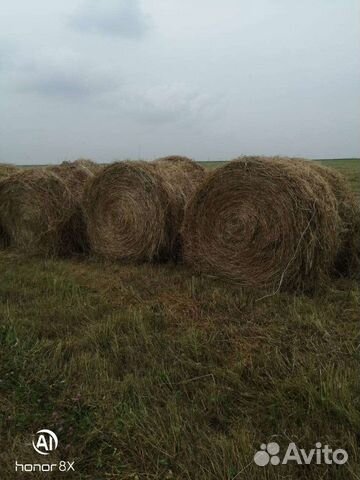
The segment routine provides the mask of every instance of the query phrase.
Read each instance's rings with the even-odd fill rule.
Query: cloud
[[[69,50],[64,49],[55,51],[51,50],[46,54],[40,57],[35,60],[31,57],[20,55],[14,57],[11,65],[7,70],[7,82],[9,90],[14,90],[19,93],[34,93],[46,97],[58,97],[64,99],[79,100],[110,92],[118,87],[121,82],[108,72],[97,65],[91,64],[83,60],[80,56]]]
[[[172,122],[184,122],[199,118],[204,116],[208,117],[214,114],[220,104],[219,100],[200,92],[185,85],[177,84],[172,84],[168,85],[158,85],[146,88],[130,89],[124,91],[120,91],[121,96],[119,103],[121,109],[137,120],[146,123],[156,123],[160,124]]]
[[[57,96],[71,98],[83,98],[88,96],[97,92],[100,86],[95,84],[92,80],[83,76],[80,76],[75,73],[71,72],[52,71],[47,73],[42,73],[27,81],[25,85],[25,90],[30,91],[47,96]]]
[[[71,25],[78,30],[88,32],[122,37],[130,39],[138,39],[143,37],[149,29],[149,20],[142,10],[138,0],[108,0],[101,2],[98,0],[86,0],[82,7],[75,14],[71,19]]]

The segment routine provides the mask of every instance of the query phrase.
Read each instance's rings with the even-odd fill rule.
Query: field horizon
[[[310,161],[329,162],[356,161],[360,161],[360,157],[345,157],[343,158],[327,158],[315,159],[309,158]],[[197,163],[204,164],[221,164],[227,162],[231,160],[196,160]],[[9,163],[13,165],[20,167],[32,167],[53,165],[53,163],[49,164],[50,163],[44,164],[19,164]],[[117,160],[112,161],[103,163],[99,162],[100,165],[107,165],[112,163],[112,162]],[[138,160],[146,160],[148,159],[139,158]],[[0,164],[9,162],[0,162]]]

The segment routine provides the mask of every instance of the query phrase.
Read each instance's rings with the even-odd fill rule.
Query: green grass
[[[319,160],[323,165],[334,168],[341,172],[348,180],[352,188],[360,200],[360,159],[354,159],[343,159],[323,160]]]
[[[26,257],[10,252],[0,252],[0,479],[43,478],[48,474],[14,474],[14,462],[32,463],[49,462],[48,457],[40,458],[31,447],[32,434],[42,427],[54,430],[59,438],[59,448],[50,455],[51,462],[75,459],[75,475],[58,474],[50,478],[93,479],[269,480],[276,479],[359,479],[360,457],[359,319],[360,289],[356,280],[338,280],[313,297],[282,294],[258,301],[262,292],[248,291],[219,281],[193,276],[183,267],[168,265],[121,266],[91,259],[47,260]],[[260,444],[276,440],[284,449],[291,440],[307,450],[318,442],[349,451],[349,462],[343,466],[327,465],[258,467],[251,461]],[[354,177],[350,167],[347,176]]]

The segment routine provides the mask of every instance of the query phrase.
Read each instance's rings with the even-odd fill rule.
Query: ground
[[[50,478],[93,479],[185,479],[189,480],[328,479],[360,479],[359,321],[360,287],[355,280],[337,279],[311,297],[283,294],[263,299],[260,292],[245,290],[218,280],[194,276],[184,266],[164,265],[123,266],[94,259],[48,260],[29,258],[9,251],[0,253],[0,477],[5,480],[21,478],[44,479],[45,473],[15,473],[15,463],[75,461],[73,473],[53,473]],[[349,459],[345,465],[281,465],[257,466],[252,460],[260,444],[278,442],[283,453],[290,441],[309,451],[317,442],[348,451]],[[48,457],[39,458],[31,446],[32,434],[42,428],[52,429],[59,437],[59,448]],[[359,193],[360,161],[331,162],[347,175],[355,190]]]

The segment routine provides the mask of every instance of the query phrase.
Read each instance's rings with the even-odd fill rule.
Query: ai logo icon
[[[19,462],[16,458],[15,463],[15,472],[51,472],[55,471],[62,472],[66,472],[75,471],[75,466],[74,468],[75,461],[70,461],[60,460],[56,463],[25,463]],[[37,453],[41,455],[49,455],[52,451],[57,449],[58,445],[58,439],[55,433],[48,429],[41,429],[36,434],[32,442],[32,446]]]
[[[52,451],[56,449],[58,445],[58,439],[56,435],[53,431],[46,429],[41,429],[36,434],[36,438],[32,442],[33,447],[38,454],[44,455],[48,455]]]

